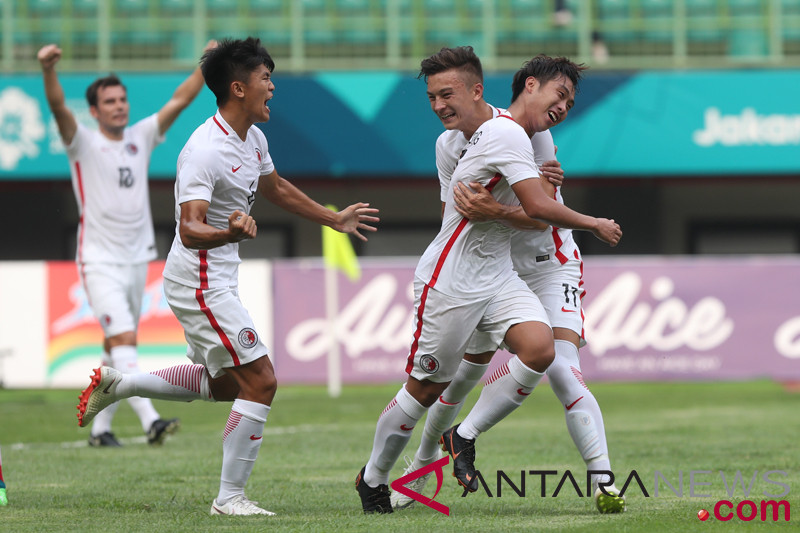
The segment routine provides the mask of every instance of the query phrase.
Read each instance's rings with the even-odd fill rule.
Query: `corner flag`
[[[357,281],[361,276],[361,269],[348,234],[341,233],[327,226],[322,226],[322,238],[323,256],[325,265],[332,268],[341,270],[351,281]],[[335,206],[329,204],[325,206],[332,211],[339,212]]]

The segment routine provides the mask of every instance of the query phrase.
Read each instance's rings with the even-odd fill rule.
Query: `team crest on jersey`
[[[261,152],[259,148],[255,148],[256,154],[259,162],[263,161],[262,160],[262,156]]]
[[[241,346],[245,348],[251,348],[257,344],[258,338],[256,332],[251,328],[244,328],[239,332],[238,336],[238,340]]]
[[[128,153],[132,155],[136,155],[138,152],[138,147],[133,143],[128,143],[125,147]]]
[[[103,314],[100,318],[101,325],[106,326],[106,327],[110,325],[112,321],[111,316],[107,314]]]
[[[420,366],[426,373],[433,374],[437,372],[440,366],[438,360],[434,357],[428,354],[421,356],[420,361]]]

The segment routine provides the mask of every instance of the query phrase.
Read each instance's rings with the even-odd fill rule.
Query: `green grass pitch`
[[[560,405],[545,384],[511,416],[478,440],[476,462],[494,495],[490,498],[483,490],[465,497],[447,468],[443,488],[435,500],[451,508],[449,517],[422,505],[391,515],[363,515],[352,481],[369,456],[376,419],[399,386],[346,386],[340,399],[329,399],[323,387],[286,386],[279,389],[265,430],[263,443],[246,495],[279,515],[275,517],[209,517],[209,506],[217,491],[221,462],[221,435],[231,404],[156,402],[162,416],[182,418],[182,429],[159,448],[149,447],[130,408],[123,404],[116,415],[115,432],[126,446],[116,450],[87,448],[88,429],[77,428],[75,409],[78,391],[44,390],[0,390],[0,444],[10,505],[0,508],[0,532],[53,532],[88,531],[109,532],[300,531],[427,532],[562,531],[621,532],[778,530],[800,531],[800,395],[766,380],[740,383],[644,384],[594,384],[592,388],[603,410],[614,472],[625,479],[635,469],[651,496],[645,497],[634,481],[627,491],[628,511],[619,515],[599,515],[591,499],[578,497],[568,481],[556,498],[551,496],[565,470],[570,470],[581,487],[585,484],[585,468],[567,433]],[[744,499],[759,505],[765,493],[780,494],[784,488],[761,478],[765,471],[786,472],[769,476],[789,488],[782,498],[790,503],[791,519],[741,521],[735,514],[735,506]],[[524,498],[504,484],[501,498],[495,494],[497,471],[502,470],[519,484],[521,470],[556,470],[559,475],[546,477],[546,497],[540,497],[541,477],[527,475]],[[739,485],[734,496],[728,497],[720,470],[729,482],[739,471],[747,486],[755,476],[748,498]],[[734,502],[733,519],[725,523],[714,517],[713,505],[723,499]],[[652,492],[656,471],[677,489],[680,472],[683,476],[683,496],[677,496],[662,483],[658,498]],[[420,425],[405,453],[413,454],[421,431]],[[713,515],[702,523],[696,515],[704,508]],[[402,475],[402,459],[393,472],[392,480]],[[474,390],[467,403],[473,404],[479,392]]]

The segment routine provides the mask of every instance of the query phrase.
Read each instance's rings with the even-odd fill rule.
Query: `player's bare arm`
[[[270,175],[262,175],[259,181],[259,191],[267,200],[289,212],[293,213],[320,224],[328,226],[338,231],[351,234],[364,241],[368,239],[359,231],[378,231],[375,227],[370,224],[379,222],[379,218],[375,216],[380,210],[369,207],[368,203],[360,203],[354,204],[337,213],[333,212],[311,199],[296,187],[273,171]]]
[[[619,226],[612,220],[584,215],[573,210],[548,197],[540,186],[533,181],[529,179],[515,183],[512,188],[519,199],[525,212],[529,217],[538,219],[561,228],[591,231],[599,239],[614,247],[621,240],[622,232]]]
[[[200,92],[204,85],[204,81],[200,67],[197,67],[184,82],[179,85],[168,102],[159,110],[157,117],[160,133],[164,134],[171,126],[183,110],[188,107]],[[216,40],[210,40],[203,51],[216,48],[218,44]]]
[[[564,172],[560,164],[557,160],[551,160],[543,163],[539,168],[541,175],[545,178],[542,182],[542,186],[545,188],[545,192],[551,197],[555,191],[555,187],[559,187],[563,185],[564,176]]]
[[[206,200],[191,200],[180,205],[180,215],[179,232],[182,244],[191,249],[212,249],[226,244],[254,238],[257,233],[256,223],[252,216],[236,209],[228,218],[229,225],[227,229],[218,229],[204,222],[209,205]]]
[[[69,145],[74,137],[77,130],[77,122],[73,114],[66,105],[64,92],[55,70],[55,66],[62,56],[62,50],[55,44],[49,44],[41,48],[37,54],[42,70],[46,97],[49,107],[55,118],[61,138],[65,144]]]
[[[550,226],[544,222],[528,217],[521,206],[504,205],[497,202],[489,191],[479,183],[473,181],[468,187],[461,183],[456,184],[454,191],[455,209],[459,214],[472,221],[480,221],[497,220],[503,222],[516,229],[523,230],[544,231]],[[544,184],[548,180],[539,180]]]

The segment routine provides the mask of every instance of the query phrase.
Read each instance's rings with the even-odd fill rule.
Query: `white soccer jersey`
[[[520,275],[563,265],[569,260],[574,258],[578,249],[572,235],[572,230],[549,226],[545,231],[517,231],[511,239],[512,260],[515,268]],[[535,160],[540,166],[543,162],[556,159],[554,144],[551,133],[547,130],[536,134],[531,138]],[[556,187],[554,199],[560,203],[565,204],[561,193],[561,187]]]
[[[438,291],[452,296],[482,298],[495,294],[510,276],[516,276],[512,269],[510,254],[510,238],[514,230],[496,221],[471,222],[459,215],[453,206],[453,187],[458,183],[478,182],[490,190],[497,201],[507,205],[519,204],[511,185],[526,179],[539,178],[539,171],[534,160],[529,138],[522,127],[509,117],[500,115],[483,123],[469,141],[452,176],[447,195],[441,230],[423,254],[414,273],[416,277]]]
[[[540,270],[547,265],[559,266],[573,256],[577,246],[572,237],[572,230],[557,228],[551,226],[545,231],[519,231],[512,236],[512,259],[515,268],[521,275],[536,268]],[[447,130],[440,135],[436,144],[436,161],[440,185],[440,200],[446,203],[451,178],[460,156],[468,142],[460,130]],[[530,141],[534,152],[534,160],[540,167],[544,162],[556,159],[554,141],[549,130],[533,134]],[[557,186],[555,198],[558,202],[564,204],[561,188]],[[506,111],[492,106],[493,117]]]
[[[248,214],[256,195],[260,176],[269,174],[274,170],[265,135],[256,125],[249,128],[245,142],[241,140],[218,112],[194,131],[179,155],[175,188],[175,200],[176,233],[163,273],[164,277],[181,284],[201,289],[238,286],[239,243],[231,243],[208,250],[188,249],[181,241],[179,232],[180,216],[180,204],[193,200],[206,200],[209,204],[206,219],[207,224],[223,230],[228,228],[228,218],[236,209]]]
[[[165,139],[159,132],[157,115],[154,114],[124,129],[122,141],[110,140],[99,132],[79,124],[74,137],[66,149],[70,164],[72,183],[79,210],[78,242],[76,260],[79,264],[96,263],[128,264],[145,262],[155,259],[156,253],[147,182],[151,151]]]

